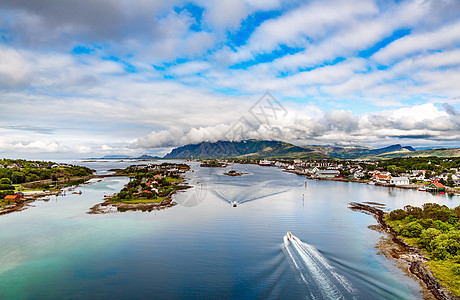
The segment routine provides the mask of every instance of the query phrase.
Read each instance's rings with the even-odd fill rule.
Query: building
[[[410,183],[409,178],[405,177],[392,177],[390,180],[390,184],[393,184],[397,186],[405,185],[409,185]]]
[[[20,197],[16,194],[12,195],[8,195],[4,197],[4,200],[7,201],[11,201],[15,202],[20,201]]]
[[[392,178],[390,174],[375,174],[374,173],[373,178],[376,182],[382,183],[386,183],[390,182],[391,178]]]
[[[445,190],[445,189],[444,185],[438,182],[433,182],[428,185],[427,191],[432,192],[444,192]]]
[[[317,172],[317,176],[321,178],[334,178],[341,174],[340,173],[338,170],[320,170]]]

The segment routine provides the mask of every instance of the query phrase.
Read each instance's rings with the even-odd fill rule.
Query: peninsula
[[[92,207],[88,213],[93,214],[141,210],[142,211],[148,211],[164,209],[176,205],[171,196],[178,191],[189,188],[184,182],[183,174],[191,169],[187,164],[165,163],[162,164],[150,164],[132,165],[124,169],[116,171],[116,175],[123,176],[127,176],[131,179],[120,192],[112,195],[105,195],[105,201]]]

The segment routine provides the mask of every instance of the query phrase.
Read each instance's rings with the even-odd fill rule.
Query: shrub
[[[420,237],[420,236],[423,231],[423,227],[419,223],[415,221],[416,222],[412,222],[403,227],[400,233],[404,236],[406,237],[415,238]]]
[[[13,190],[15,189],[13,185],[9,184],[0,184],[0,190]]]
[[[434,223],[434,228],[435,228],[443,232],[447,232],[451,228],[448,224],[444,222],[439,220],[436,220],[432,223]]]
[[[438,230],[434,228],[429,228],[425,230],[424,230],[420,236],[419,245],[423,248],[427,249],[428,252],[431,252],[432,250],[431,244],[434,239],[435,238],[442,233]]]
[[[421,224],[423,228],[427,229],[429,228],[433,228],[435,227],[434,222],[432,219],[420,219],[418,220],[419,224]]]
[[[389,213],[390,220],[401,220],[405,218],[406,218],[407,214],[406,211],[405,211],[401,209],[397,209],[392,211]]]
[[[432,249],[432,257],[435,259],[444,260],[449,259],[455,257],[460,254],[460,231],[453,231],[448,233],[436,236],[431,244]]]
[[[460,264],[455,264],[452,268],[452,270],[455,276],[456,275],[460,275]]]
[[[11,185],[12,183],[10,179],[8,178],[1,178],[0,180],[0,184],[2,184]]]
[[[14,190],[0,190],[0,200],[4,198],[7,195],[12,195],[14,194]]]

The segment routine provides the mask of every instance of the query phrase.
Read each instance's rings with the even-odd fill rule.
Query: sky
[[[362,145],[377,147],[395,144],[440,147],[460,147],[460,0],[416,0],[412,1],[370,0],[331,1],[225,0],[168,1],[154,0],[61,0],[0,0],[0,157],[25,158],[80,158],[119,154],[135,156],[143,154],[163,155],[175,147],[203,141],[256,139],[281,140],[300,145]]]

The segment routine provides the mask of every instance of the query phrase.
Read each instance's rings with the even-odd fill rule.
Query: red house
[[[4,200],[9,201],[17,202],[20,201],[20,197],[18,195],[14,194],[15,195],[8,195],[4,197]]]

